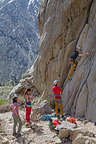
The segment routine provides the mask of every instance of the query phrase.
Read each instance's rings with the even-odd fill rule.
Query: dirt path
[[[55,133],[50,131],[48,124],[48,122],[44,121],[40,121],[37,123],[33,123],[33,129],[29,128],[26,128],[25,123],[25,113],[24,111],[20,111],[20,115],[22,120],[23,125],[22,130],[22,134],[21,132],[22,136],[21,137],[17,139],[12,136],[13,122],[12,116],[11,112],[7,112],[7,113],[0,114],[0,144],[61,144],[61,141],[60,140]],[[90,132],[96,136],[96,126],[93,125],[95,124],[88,121],[77,121],[78,125],[78,127],[83,128],[81,129],[88,131],[86,132]],[[4,141],[2,142],[1,143],[2,139],[2,137]]]
[[[60,140],[55,133],[51,132],[48,126],[48,122],[41,122],[33,124],[33,129],[27,128],[25,127],[24,122],[24,112],[22,111],[20,111],[20,115],[22,119],[23,123],[22,132],[22,137],[21,137],[17,139],[12,136],[12,132],[13,122],[11,114],[11,112],[6,113],[2,114],[0,114],[1,124],[2,122],[2,128],[3,128],[2,130],[6,132],[0,133],[0,134],[3,138],[7,138],[6,139],[7,142],[8,140],[9,144],[57,144],[55,143],[59,144],[58,143],[60,144],[61,143]]]

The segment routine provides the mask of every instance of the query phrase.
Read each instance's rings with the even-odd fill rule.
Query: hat
[[[57,84],[59,80],[55,80],[53,83],[53,85],[56,85]]]

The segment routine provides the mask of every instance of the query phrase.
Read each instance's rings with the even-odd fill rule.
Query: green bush
[[[4,85],[4,86],[8,86],[11,87],[16,85],[15,82],[13,82],[7,81]]]
[[[0,99],[0,105],[6,104],[9,103],[5,100]]]

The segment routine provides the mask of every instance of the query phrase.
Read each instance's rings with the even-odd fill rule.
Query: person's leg
[[[31,111],[31,107],[29,107],[28,110],[28,123],[30,123],[30,117]]]
[[[78,63],[77,64],[76,60],[73,66],[74,66],[74,71],[75,71]]]
[[[76,59],[75,61],[75,65],[77,66],[78,65],[78,61]]]
[[[16,134],[16,130],[17,122],[17,118],[15,117],[12,119],[14,120],[13,129],[13,136],[17,135]]]
[[[20,134],[22,126],[22,122],[20,118],[21,117],[18,117],[18,121],[19,125],[18,130],[18,134]]]
[[[61,101],[60,106],[60,113],[63,118],[63,105]]]
[[[74,70],[76,67],[75,65],[77,64],[74,65],[73,63],[70,68],[70,70],[68,74],[68,78],[71,79],[72,74]]]
[[[26,107],[26,121],[28,124],[28,107]]]
[[[58,115],[58,104],[59,103],[55,102],[55,106],[56,114],[56,118]]]
[[[29,121],[30,123],[30,118],[31,112],[31,108],[30,106],[29,113]]]
[[[26,113],[26,123],[27,121],[28,118],[27,117],[28,117],[27,110],[27,104],[25,104],[25,109]]]

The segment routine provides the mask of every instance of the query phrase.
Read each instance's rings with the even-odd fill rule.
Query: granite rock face
[[[40,5],[40,0],[15,0],[1,0],[0,3],[0,84],[2,84],[6,82],[7,81],[18,81],[21,77],[21,76],[33,63],[37,56],[38,52],[38,48],[40,36],[39,35],[37,21],[38,12]]]
[[[85,117],[90,120],[91,120],[95,121],[96,117],[96,112],[95,108],[96,102],[95,96],[96,98],[95,89],[96,89],[95,76],[96,54],[96,49],[95,45],[96,33],[95,35],[96,27],[95,28],[96,19],[95,15],[96,9],[96,2],[94,1],[93,0],[90,11],[88,19],[88,23],[86,24],[85,25],[80,35],[79,40],[77,44],[81,45],[84,52],[86,51],[90,54],[86,57],[80,59],[76,72],[74,74],[71,82],[67,82],[66,86],[65,86],[63,94],[65,99],[64,103],[64,107],[65,111],[70,112],[76,115],[76,116]]]
[[[96,118],[96,98],[95,100],[96,94],[95,90],[96,88],[95,74],[96,60],[96,48],[95,44],[96,36],[96,0],[58,0],[60,1],[52,0],[43,0],[40,9],[38,18],[39,22],[40,40],[39,54],[37,59],[34,64],[31,68],[26,74],[25,80],[23,78],[18,85],[14,88],[10,94],[10,98],[14,92],[21,93],[24,89],[28,87],[32,87],[36,88],[38,92],[42,95],[43,91],[45,96],[51,100],[53,99],[51,90],[52,84],[55,79],[59,79],[59,84],[62,88],[63,93],[62,94],[64,107],[64,111],[75,115],[79,117],[85,117],[95,122]],[[72,52],[79,44],[83,53],[88,51],[89,55],[88,56],[82,57],[79,61],[76,71],[73,74],[71,82],[67,80],[68,68],[68,59]]]

